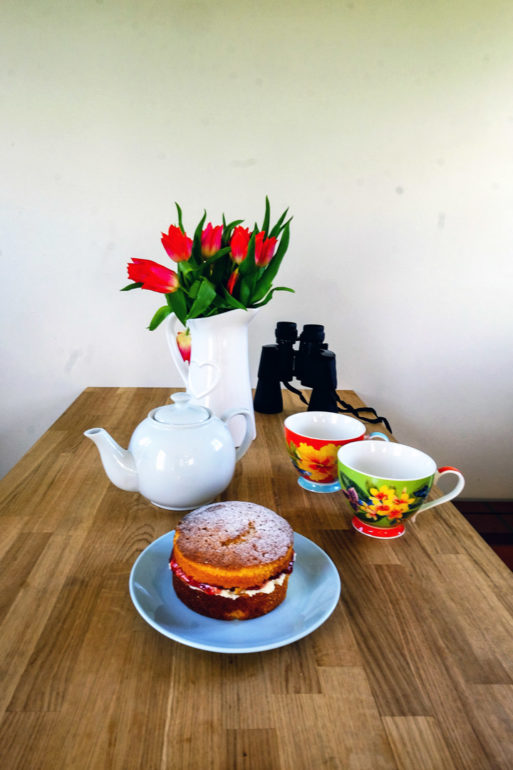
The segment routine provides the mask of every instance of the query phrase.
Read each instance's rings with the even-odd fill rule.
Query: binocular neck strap
[[[308,405],[308,402],[303,395],[301,391],[293,387],[290,383],[291,382],[282,381],[286,388],[291,392],[298,396],[302,402],[306,405]]]
[[[378,415],[373,407],[362,407],[356,408],[340,399],[337,394],[337,402],[341,405],[342,409],[339,411],[348,412],[354,415],[363,421],[374,424],[377,423],[382,422],[388,431],[392,434],[391,426],[386,418]],[[374,416],[372,417],[363,415],[364,412],[369,412]]]

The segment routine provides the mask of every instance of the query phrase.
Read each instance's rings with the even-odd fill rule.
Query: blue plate
[[[337,569],[325,552],[310,540],[299,534],[293,535],[296,558],[294,569],[289,579],[287,596],[283,603],[270,613],[256,619],[226,621],[211,619],[193,612],[180,601],[174,592],[169,564],[174,530],[153,541],[139,556],[131,571],[129,585],[131,598],[138,612],[151,626],[164,635],[182,644],[199,649],[223,653],[246,653],[264,651],[287,645],[305,637],[324,623],[334,610],[339,598],[341,585]]]

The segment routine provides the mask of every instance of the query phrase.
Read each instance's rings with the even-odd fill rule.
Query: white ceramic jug
[[[166,327],[166,334],[172,358],[185,384],[187,391],[201,404],[212,410],[215,415],[220,416],[233,407],[242,407],[248,411],[251,425],[251,439],[255,438],[256,434],[248,355],[248,326],[259,309],[235,309],[215,316],[191,319],[187,323],[191,336],[191,358],[190,365],[184,362],[177,345],[176,334],[179,328],[178,320],[174,314],[170,314]],[[236,446],[241,446],[245,433],[245,425],[242,417],[235,417],[230,423],[229,428]]]

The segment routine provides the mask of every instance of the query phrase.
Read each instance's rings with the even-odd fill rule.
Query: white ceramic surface
[[[176,403],[154,409],[136,428],[130,441],[128,450],[122,449],[103,428],[93,428],[84,433],[98,446],[104,467],[111,481],[120,488],[130,491],[138,491],[157,506],[174,510],[189,510],[210,502],[227,487],[233,476],[236,462],[243,456],[252,440],[250,415],[246,409],[232,409],[218,418],[208,409],[191,404],[189,394],[179,393],[171,397]],[[230,420],[236,417],[245,420],[246,430],[240,446],[236,450],[229,428]]]
[[[129,583],[130,595],[137,610],[148,624],[167,637],[187,646],[220,653],[248,653],[268,650],[287,645],[311,633],[327,620],[335,608],[340,594],[340,578],[335,565],[323,550],[302,535],[295,533],[294,540],[296,559],[293,571],[289,579],[287,596],[283,603],[267,615],[246,621],[224,621],[207,618],[192,611],[179,600],[173,589],[169,560],[174,534],[173,530],[154,541],[140,554],[131,571]]]
[[[180,327],[178,320],[174,314],[170,315],[165,327],[168,344],[172,358],[189,392],[203,405],[212,410],[215,415],[220,416],[233,407],[246,409],[250,416],[252,440],[256,435],[253,401],[250,379],[248,349],[248,326],[259,309],[235,309],[230,311],[209,317],[192,319],[187,322],[191,335],[191,358],[190,365],[184,362],[177,345],[176,334]],[[230,423],[229,428],[236,446],[241,445],[245,432],[245,426],[242,418],[235,418]]]
[[[412,480],[425,477],[434,474],[437,469],[435,461],[427,454],[413,447],[392,442],[388,443],[373,443],[369,442],[360,446],[353,444],[343,446],[338,452],[338,457],[341,462],[348,467],[373,477],[399,480]]]
[[[354,440],[362,437],[366,431],[365,425],[355,418],[342,414],[324,411],[305,411],[290,415],[285,419],[284,424],[288,429],[299,435],[317,440],[330,441]]]

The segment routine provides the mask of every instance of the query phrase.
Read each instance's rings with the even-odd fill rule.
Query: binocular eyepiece
[[[296,323],[292,322],[278,322],[275,331],[276,343],[262,346],[254,404],[255,411],[266,414],[280,413],[283,409],[282,384],[290,391],[297,395],[310,411],[349,412],[363,420],[374,423],[381,422],[390,430],[390,425],[386,419],[378,416],[374,409],[366,407],[354,408],[339,398],[337,391],[336,357],[325,342],[324,326],[319,324],[305,324],[299,336]],[[303,387],[311,388],[310,401],[306,400],[302,392],[291,384],[292,379],[297,379]],[[372,416],[364,416],[361,412],[370,412]]]

